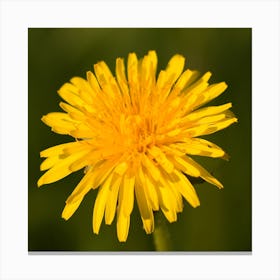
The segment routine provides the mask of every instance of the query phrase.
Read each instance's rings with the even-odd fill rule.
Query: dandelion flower
[[[215,158],[226,158],[226,154],[220,147],[200,137],[226,128],[237,120],[230,110],[232,103],[217,106],[201,107],[225,91],[227,87],[225,82],[209,85],[210,71],[199,78],[197,71],[184,70],[185,58],[177,54],[171,58],[165,70],[160,71],[157,77],[157,56],[155,51],[150,51],[142,59],[138,59],[135,53],[129,53],[126,69],[123,58],[116,58],[115,77],[104,61],[94,64],[94,74],[89,71],[86,79],[75,77],[59,89],[58,93],[65,102],[61,102],[60,107],[66,112],[52,112],[42,117],[42,121],[59,134],[69,135],[73,137],[72,142],[51,147],[41,152],[41,157],[46,158],[39,167],[42,171],[47,170],[38,181],[38,186],[55,182],[80,169],[84,169],[84,176],[68,198],[62,216],[67,221],[78,208],[84,197],[91,189],[99,189],[93,211],[93,232],[98,235],[104,216],[106,224],[110,225],[116,216],[117,235],[120,242],[127,241],[130,223],[130,216],[136,199],[145,231],[148,235],[154,231],[154,211],[162,211],[168,221],[173,222],[177,220],[177,214],[183,210],[183,197],[193,208],[200,205],[199,199],[189,177],[199,177],[221,189],[223,185],[200,165],[192,159],[192,155],[205,156]]]

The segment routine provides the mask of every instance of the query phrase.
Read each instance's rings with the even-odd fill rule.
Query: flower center
[[[123,144],[129,153],[146,153],[147,147],[151,147],[154,143],[154,139],[151,127],[151,122],[149,119],[138,114],[130,115],[126,116],[122,115],[120,121],[120,131],[122,136]]]

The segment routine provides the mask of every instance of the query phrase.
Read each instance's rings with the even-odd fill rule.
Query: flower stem
[[[162,213],[159,211],[155,213],[155,229],[153,233],[153,236],[155,248],[156,251],[172,251],[172,244],[170,234],[167,227],[166,220]]]

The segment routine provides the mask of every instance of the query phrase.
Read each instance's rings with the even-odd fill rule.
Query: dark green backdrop
[[[99,236],[92,233],[92,211],[97,191],[91,191],[70,220],[66,222],[60,216],[68,196],[82,177],[82,172],[77,172],[58,182],[37,188],[36,183],[42,172],[38,169],[41,162],[39,152],[48,147],[70,141],[70,137],[55,134],[39,120],[43,115],[53,111],[61,111],[58,105],[61,100],[56,92],[60,86],[74,76],[85,77],[86,73],[97,61],[104,60],[114,72],[116,57],[127,58],[128,52],[136,52],[139,58],[152,49],[157,51],[160,69],[164,68],[172,55],[179,53],[186,57],[187,67],[203,72],[210,71],[214,74],[209,82],[226,81],[229,86],[225,93],[215,100],[213,104],[233,103],[233,110],[240,121],[227,129],[207,137],[227,151],[231,157],[229,162],[218,159],[196,158],[225,185],[222,191],[207,183],[195,185],[202,205],[194,210],[185,202],[184,212],[178,215],[178,222],[169,225],[169,229],[175,251],[251,251],[251,163],[251,29],[246,28],[236,29],[221,28],[183,29],[76,29],[30,28],[28,34],[28,89],[29,93],[28,124],[29,135],[28,144],[28,164],[29,168],[28,185],[28,251],[150,251],[154,249],[152,236],[144,232],[137,207],[134,207],[128,239],[126,243],[118,243],[115,222],[110,226],[102,225]]]

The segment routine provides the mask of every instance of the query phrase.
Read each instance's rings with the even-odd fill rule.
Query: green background
[[[204,73],[209,70],[213,73],[210,83],[225,81],[229,86],[225,93],[210,103],[217,105],[232,102],[234,112],[240,122],[206,138],[223,147],[230,156],[230,161],[195,157],[208,170],[223,183],[225,189],[221,190],[207,183],[200,183],[195,185],[202,205],[195,209],[186,203],[183,212],[178,215],[178,221],[168,225],[174,251],[251,251],[252,234],[251,167],[251,29],[247,28],[161,29],[112,29],[80,29],[30,28],[28,34],[28,128],[29,132],[28,147],[28,247],[29,251],[154,251],[153,235],[146,235],[142,227],[142,223],[136,204],[132,214],[129,235],[126,243],[121,243],[117,240],[115,220],[111,226],[102,224],[99,235],[92,234],[92,212],[97,190],[89,192],[75,214],[66,222],[60,217],[66,200],[83,175],[83,171],[72,174],[60,181],[37,188],[36,182],[43,173],[38,169],[42,160],[39,156],[39,152],[48,147],[62,143],[72,141],[72,137],[55,134],[40,121],[41,117],[49,112],[61,111],[58,104],[61,100],[56,92],[60,86],[74,76],[86,77],[86,71],[91,70],[94,63],[104,60],[113,72],[115,68],[115,58],[120,57],[127,58],[128,52],[136,52],[138,57],[142,57],[150,50],[156,50],[158,57],[158,69],[164,68],[172,55],[179,53],[186,57],[186,67]]]

